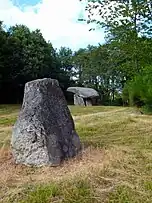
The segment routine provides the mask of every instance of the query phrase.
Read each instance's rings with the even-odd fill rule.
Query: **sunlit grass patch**
[[[71,111],[73,116],[78,116],[90,114],[101,112],[105,112],[113,110],[117,109],[116,108],[116,107],[110,106],[109,107],[103,106],[90,106],[86,107],[80,106],[73,106],[75,105],[71,106],[73,105],[69,106],[70,111]],[[120,109],[123,107],[117,107],[119,109],[120,108]]]
[[[71,111],[76,125],[76,129],[84,146],[82,156],[70,160],[61,166],[56,168],[46,167],[38,168],[15,165],[11,157],[11,152],[9,147],[12,128],[19,111],[19,107],[15,107],[12,112],[11,105],[6,112],[1,110],[0,121],[0,143],[1,159],[0,172],[1,170],[0,183],[0,194],[3,198],[0,201],[7,203],[16,202],[24,203],[28,202],[35,203],[47,202],[58,203],[90,203],[144,203],[152,203],[152,124],[152,116],[138,114],[133,108],[113,107],[83,107],[69,106]]]
[[[3,147],[6,146],[4,147],[9,147],[10,143],[10,136],[12,131],[12,127],[2,127],[4,128],[0,127],[0,150],[2,146]]]
[[[21,105],[17,105],[13,104],[15,105],[0,105],[0,116],[3,115],[8,115],[14,113],[18,113],[18,112],[21,107]]]
[[[145,194],[143,193],[139,193],[138,190],[135,189],[128,186],[118,186],[114,191],[110,193],[107,199],[106,203],[141,203],[146,202],[144,203],[149,203],[152,201],[149,199],[147,199]]]
[[[68,182],[53,183],[44,185],[44,184],[39,185],[35,186],[31,185],[24,189],[19,193],[21,194],[17,194],[8,201],[10,201],[18,203],[44,203],[56,202],[69,203],[77,202],[78,203],[89,203],[98,202],[95,199],[93,191],[90,184],[85,180],[75,180],[74,182],[70,181],[72,182],[66,181]]]
[[[5,117],[0,117],[0,127],[9,126],[15,125],[14,124],[17,118],[16,116],[11,116],[7,118]]]

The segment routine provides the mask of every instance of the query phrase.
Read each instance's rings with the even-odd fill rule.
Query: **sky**
[[[3,21],[6,26],[8,27],[12,25],[19,24],[23,24],[29,27],[31,30],[40,29],[45,39],[50,41],[53,45],[54,48],[59,48],[63,46],[71,48],[72,50],[76,50],[80,48],[85,48],[89,44],[94,45],[98,45],[98,43],[102,44],[104,41],[104,34],[103,30],[99,30],[88,32],[91,26],[83,22],[78,21],[78,18],[82,18],[86,16],[85,8],[85,4],[77,0],[0,0],[0,21]]]

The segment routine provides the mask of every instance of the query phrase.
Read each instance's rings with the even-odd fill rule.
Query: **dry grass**
[[[100,202],[107,203],[152,203],[152,124],[152,117],[138,114],[135,110],[129,108],[115,107],[95,107],[83,108],[69,107],[73,113],[77,130],[85,146],[82,154],[74,159],[63,163],[60,167],[54,168],[49,167],[31,168],[19,165],[15,165],[9,149],[9,143],[11,132],[10,124],[6,125],[0,125],[0,142],[1,146],[0,153],[0,169],[1,173],[0,180],[0,202],[29,202],[34,203],[47,202],[56,202],[71,203],[69,202],[86,203]],[[0,116],[4,118],[6,114],[11,119],[17,111],[17,107],[15,110],[10,112],[0,111]]]

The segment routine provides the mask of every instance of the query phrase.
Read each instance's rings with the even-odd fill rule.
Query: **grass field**
[[[1,105],[0,108],[0,202],[7,203],[83,203],[152,203],[152,116],[141,115],[135,110],[131,108],[117,107],[86,107],[88,108],[69,106],[76,125],[76,129],[85,147],[81,156],[79,156],[72,160],[67,161],[57,168],[45,167],[38,168],[15,165],[12,158],[9,145],[13,125],[17,117],[19,109],[18,105]]]

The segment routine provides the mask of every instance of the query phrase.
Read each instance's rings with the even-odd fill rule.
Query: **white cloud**
[[[34,6],[27,6],[21,9],[13,4],[11,0],[0,0],[0,20],[4,21],[4,24],[9,25],[19,24],[23,24],[27,25],[30,29],[34,29],[39,28],[46,40],[50,40],[53,43],[54,47],[67,46],[75,50],[76,49],[87,46],[89,44],[95,44],[100,43],[104,41],[104,35],[102,31],[89,32],[90,25],[83,24],[77,21],[79,14],[84,11],[81,3],[77,0],[42,0],[42,2]]]

